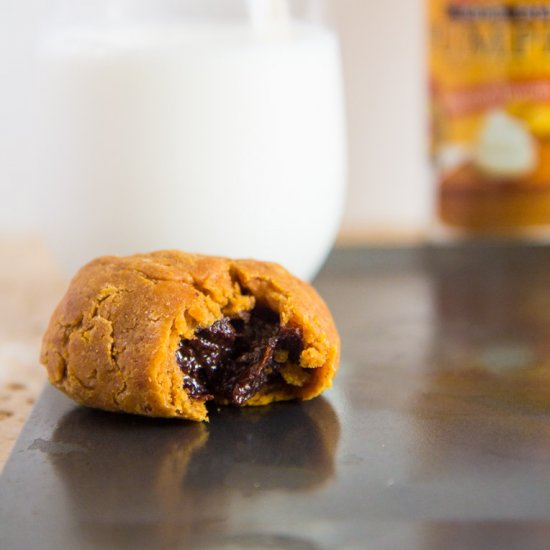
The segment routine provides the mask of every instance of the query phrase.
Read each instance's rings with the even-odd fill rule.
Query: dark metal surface
[[[313,402],[282,404],[260,409],[213,409],[211,423],[203,425],[136,418],[81,409],[48,387],[32,413],[0,480],[0,548],[31,549],[143,548],[412,549],[545,549],[550,547],[550,442],[550,248],[473,247],[445,250],[341,251],[334,254],[316,284],[333,311],[343,338],[343,363],[334,388]]]

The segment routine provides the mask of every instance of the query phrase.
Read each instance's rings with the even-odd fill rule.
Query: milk
[[[47,35],[40,50],[41,175],[45,191],[42,204],[45,231],[68,275],[93,257],[104,254],[123,254],[171,248],[203,253],[277,261],[299,276],[310,279],[321,265],[335,237],[342,209],[345,180],[344,132],[339,54],[336,36],[320,26],[291,22],[288,32],[279,36],[261,36],[244,22],[189,20],[182,22],[64,28]]]

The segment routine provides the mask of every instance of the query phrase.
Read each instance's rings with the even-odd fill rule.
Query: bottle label
[[[453,225],[472,228],[525,226],[550,223],[550,1],[509,0],[505,2],[492,0],[429,0],[430,68],[432,151],[437,169],[439,190],[439,213],[443,220]]]

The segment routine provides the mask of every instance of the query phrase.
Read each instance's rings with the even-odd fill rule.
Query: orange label
[[[502,184],[507,182],[528,186],[550,186],[550,1],[509,0],[505,2],[493,0],[428,0],[430,42],[430,81],[432,100],[432,150],[441,174],[441,185],[453,186]]]

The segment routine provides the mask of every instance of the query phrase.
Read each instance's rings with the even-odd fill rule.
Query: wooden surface
[[[81,408],[49,386],[41,396],[0,479],[0,548],[58,549],[238,548],[480,550],[547,550],[550,533],[550,467],[550,247],[469,246],[444,248],[341,250],[334,253],[315,284],[329,304],[342,336],[342,364],[333,388],[314,401],[245,409],[213,407],[209,424],[148,419]]]
[[[0,472],[8,456],[37,396],[45,381],[44,370],[39,366],[38,357],[40,340],[51,311],[63,291],[64,284],[51,256],[43,244],[37,239],[30,237],[17,237],[1,236],[0,241],[0,331]]]

